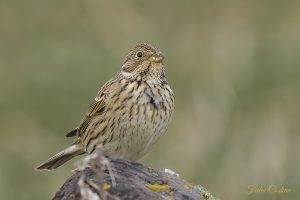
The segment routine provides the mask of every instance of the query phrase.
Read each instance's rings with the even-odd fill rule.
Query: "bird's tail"
[[[69,160],[76,156],[84,153],[84,152],[81,146],[77,143],[76,143],[71,146],[65,149],[53,156],[49,159],[36,168],[36,170],[51,170],[55,169],[63,164]]]

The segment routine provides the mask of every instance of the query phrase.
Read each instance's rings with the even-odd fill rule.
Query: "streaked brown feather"
[[[90,106],[84,117],[80,123],[79,127],[78,128],[77,136],[80,137],[84,134],[91,120],[97,115],[101,115],[104,113],[106,105],[106,96],[112,92],[116,87],[115,81],[114,80],[116,79],[112,79],[106,83],[100,90],[95,98],[95,99]]]

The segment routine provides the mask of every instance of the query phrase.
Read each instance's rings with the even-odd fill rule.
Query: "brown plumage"
[[[166,80],[164,69],[162,62],[164,58],[162,54],[158,49],[146,44],[138,44],[129,52],[124,61],[120,72],[100,89],[89,109],[78,127],[67,134],[67,137],[77,136],[77,140],[74,144],[60,152],[43,163],[36,169],[46,169],[50,170],[58,167],[75,156],[86,153],[91,154],[99,144],[102,151],[105,156],[130,160],[136,160],[142,157],[148,151],[150,146],[156,142],[166,129],[174,108],[174,99],[172,90]]]

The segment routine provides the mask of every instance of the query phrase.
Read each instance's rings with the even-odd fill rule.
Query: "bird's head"
[[[121,70],[121,75],[128,78],[135,79],[142,79],[147,80],[145,79],[160,78],[164,78],[164,73],[163,64],[162,62],[164,58],[163,54],[156,48],[155,48],[148,44],[138,44],[128,53],[123,63]]]

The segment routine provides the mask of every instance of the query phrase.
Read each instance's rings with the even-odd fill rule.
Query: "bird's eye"
[[[137,57],[140,58],[143,56],[143,52],[142,51],[138,51],[136,54]]]

